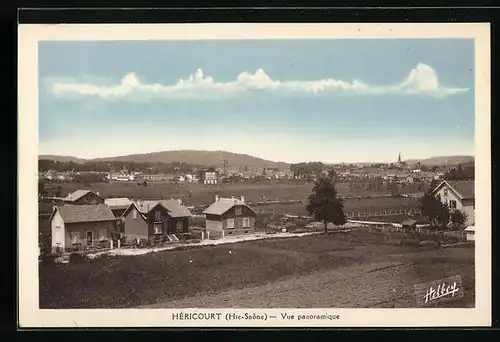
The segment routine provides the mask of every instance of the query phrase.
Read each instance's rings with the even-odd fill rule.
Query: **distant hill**
[[[103,158],[91,159],[86,161],[109,161],[147,163],[164,163],[183,162],[187,164],[208,166],[223,167],[223,161],[226,160],[228,169],[238,170],[241,167],[248,167],[249,169],[264,168],[277,168],[281,170],[288,168],[289,164],[282,162],[278,162],[270,161],[244,154],[240,154],[223,151],[177,150],[179,151],[171,151],[155,152]],[[81,159],[72,157],[50,156],[47,155],[38,157],[41,159],[64,160],[65,157],[67,161],[71,160],[73,161]]]
[[[72,162],[79,163],[81,164],[85,162],[85,159],[69,156],[47,155],[40,155],[38,159],[41,160],[49,160],[61,162]]]
[[[420,159],[406,160],[406,163],[411,164],[415,164],[419,161],[421,165],[432,166],[441,165],[454,166],[460,164],[467,164],[474,163],[474,156],[438,156],[425,159]]]

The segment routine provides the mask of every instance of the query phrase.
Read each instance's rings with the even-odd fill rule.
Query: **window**
[[[457,202],[455,200],[451,200],[450,199],[449,204],[450,209],[457,209]]]
[[[182,231],[183,233],[183,222],[184,221],[180,220],[178,222],[177,220],[176,228],[177,232],[181,233]]]
[[[105,229],[101,229],[99,239],[101,241],[105,241],[107,238],[107,230]]]
[[[234,219],[227,219],[227,228],[229,229],[233,229],[234,227]]]
[[[132,215],[133,219],[137,219],[137,211],[134,209],[133,208]]]
[[[243,218],[243,227],[247,228],[250,227],[250,218]]]
[[[72,233],[72,243],[75,244],[79,244],[80,242],[80,234],[79,232],[76,232]]]
[[[160,223],[154,223],[154,234],[162,234],[162,224]]]
[[[156,211],[155,214],[155,222],[162,222],[161,212],[160,211]]]
[[[242,213],[242,208],[240,207],[236,207],[235,210],[235,214],[236,216],[240,216]]]

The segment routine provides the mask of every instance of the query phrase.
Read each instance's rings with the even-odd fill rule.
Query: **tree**
[[[430,192],[428,192],[422,197],[420,205],[421,210],[423,215],[428,218],[430,223],[431,227],[436,228],[445,228],[447,225],[449,220],[450,214],[448,207],[442,203]]]
[[[400,195],[400,193],[398,185],[396,181],[394,180],[390,183],[390,187],[389,189],[391,196],[396,197]]]
[[[467,220],[467,214],[459,210],[453,210],[450,215],[450,219],[452,226],[453,229],[458,230],[462,228],[464,228],[464,226]]]
[[[332,223],[335,225],[342,225],[346,223],[346,218],[343,209],[343,203],[340,197],[338,196],[334,180],[328,177],[321,177],[316,181],[309,198],[309,202],[306,207],[309,214],[313,216],[315,220],[319,221],[324,223],[325,233],[327,232],[328,223]]]

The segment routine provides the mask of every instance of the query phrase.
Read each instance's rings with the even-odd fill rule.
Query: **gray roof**
[[[106,205],[102,204],[94,204],[90,205],[66,205],[58,206],[56,210],[59,212],[62,218],[65,223],[91,222],[108,221],[115,221],[116,219],[110,208]]]
[[[446,181],[462,198],[463,199],[471,199],[475,198],[475,187],[474,180],[466,180],[462,181]]]
[[[168,212],[171,217],[190,217],[192,216],[191,212],[187,208],[187,207],[179,203],[178,200],[173,199],[171,200],[149,200],[133,201],[133,202],[141,214],[146,214],[150,212],[155,206],[159,204],[163,206]]]
[[[89,190],[77,190],[72,193],[68,194],[64,200],[67,201],[75,201],[81,198],[87,194],[93,192]]]
[[[461,199],[475,199],[475,180],[463,180],[457,181],[449,180],[445,180],[440,183],[433,191],[434,194],[446,184],[450,187],[456,192]]]
[[[203,213],[206,214],[218,215],[222,215],[233,207],[236,206],[245,206],[251,210],[253,211],[246,203],[238,199],[226,198],[220,198],[219,200],[215,202],[206,209]]]
[[[417,224],[417,221],[413,219],[405,219],[402,223],[402,225],[405,225],[412,226]]]
[[[107,205],[112,209],[127,209],[132,203],[132,201],[128,198],[106,198],[105,200],[105,204]]]

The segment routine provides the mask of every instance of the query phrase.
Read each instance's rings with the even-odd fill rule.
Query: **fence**
[[[396,209],[386,209],[383,211],[374,212],[370,211],[352,211],[346,213],[346,217],[349,219],[368,217],[381,217],[390,216],[403,215],[408,216],[421,215],[421,210],[417,208],[398,208]]]
[[[418,227],[414,228],[404,227],[398,225],[388,224],[381,224],[379,225],[367,225],[369,231],[376,231],[385,233],[400,232],[405,233],[409,233],[416,236],[425,237],[431,239],[441,239],[452,238],[456,239],[460,242],[467,241],[467,236],[465,231],[450,231],[433,229],[426,227]]]

